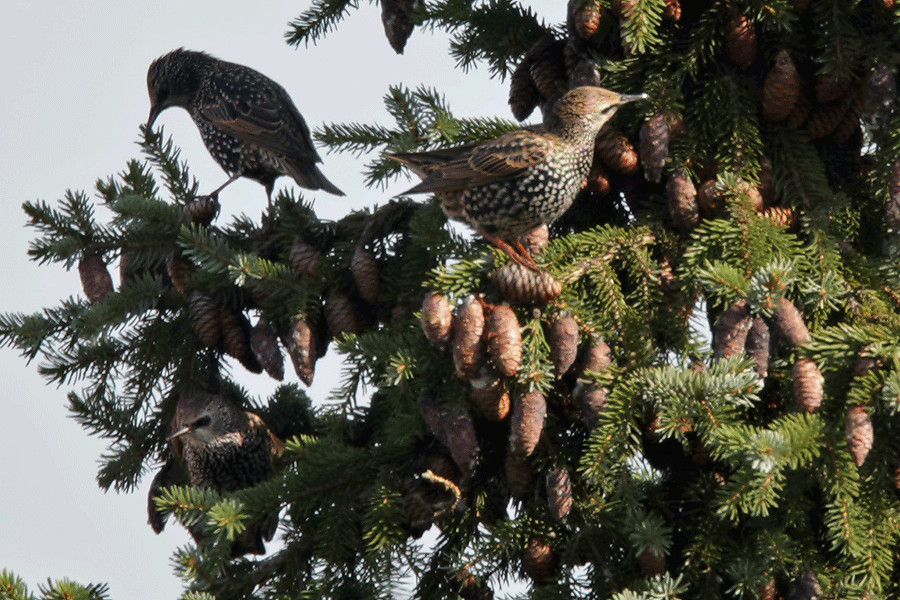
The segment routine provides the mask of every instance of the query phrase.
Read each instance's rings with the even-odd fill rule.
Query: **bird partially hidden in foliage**
[[[385,153],[386,157],[402,162],[423,180],[405,193],[435,193],[449,218],[467,223],[480,235],[504,251],[517,263],[535,270],[536,263],[520,240],[521,236],[541,225],[552,223],[568,209],[584,186],[592,162],[595,139],[600,130],[624,104],[647,97],[643,95],[624,95],[600,87],[582,86],[568,91],[556,104],[542,125],[528,127],[506,133],[495,139],[417,153]]]
[[[241,177],[252,179],[264,185],[270,206],[275,181],[279,176],[289,175],[302,187],[343,196],[343,192],[330,182],[316,165],[321,159],[314,147],[307,124],[283,87],[258,71],[245,66],[220,60],[202,52],[182,49],[173,51],[155,60],[148,69],[147,82],[151,106],[146,128],[150,129],[161,112],[174,105],[186,109],[194,121],[209,152],[231,178],[208,195],[214,197],[229,184]]]
[[[258,415],[243,410],[220,395],[208,393],[185,394],[178,400],[169,438],[172,448],[172,456],[153,480],[148,499],[149,523],[157,534],[165,527],[165,517],[157,509],[154,498],[162,493],[162,487],[184,484],[225,493],[252,486],[271,477],[273,473],[273,459],[283,453],[284,445],[269,429]],[[277,513],[258,522],[250,523],[245,531],[235,539],[231,556],[239,556],[249,553],[261,554],[265,552],[264,541],[271,540],[277,527]],[[188,528],[196,541],[200,542],[199,528]]]

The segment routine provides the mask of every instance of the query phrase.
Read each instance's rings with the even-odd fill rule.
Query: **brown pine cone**
[[[776,206],[764,208],[760,213],[760,216],[791,231],[797,231],[799,227],[799,219],[796,211],[792,207]]]
[[[284,360],[278,342],[278,337],[273,327],[261,316],[250,331],[250,347],[254,355],[267,374],[278,381],[282,381],[284,376]]]
[[[347,296],[339,292],[333,291],[327,297],[324,304],[324,312],[327,325],[332,335],[336,338],[343,334],[360,334],[363,330],[362,319],[356,307]]]
[[[242,325],[241,319],[235,313],[228,309],[219,308],[219,319],[223,349],[225,353],[239,360],[250,352],[249,335],[249,331],[245,331]]]
[[[417,399],[417,404],[425,422],[434,437],[446,445],[444,424],[445,414],[434,392],[430,390],[422,390]]]
[[[639,566],[646,576],[654,576],[663,574],[666,570],[666,562],[665,555],[657,553],[649,549],[647,549],[637,556]]]
[[[810,335],[803,318],[796,306],[787,297],[782,297],[778,302],[773,314],[773,320],[775,327],[777,333],[793,347],[797,347],[810,340]]]
[[[556,566],[556,560],[550,546],[541,540],[532,538],[524,552],[523,557],[523,566],[526,573],[535,583],[540,583],[544,581],[552,575]]]
[[[186,294],[187,292],[189,281],[196,269],[195,265],[187,258],[178,253],[169,257],[166,264],[168,274],[174,288],[181,294]]]
[[[193,223],[198,225],[207,226],[216,218],[220,210],[220,204],[215,196],[199,196],[187,202],[184,206],[185,216]]]
[[[489,273],[488,276],[496,286],[503,297],[510,302],[531,305],[542,305],[556,298],[561,294],[562,288],[561,284],[545,271],[535,271],[518,264],[511,262]]]
[[[755,63],[757,52],[757,38],[755,24],[750,18],[734,10],[730,10],[725,27],[725,43],[727,55],[735,65],[742,69],[747,69]]]
[[[605,126],[598,135],[595,142],[595,151],[594,160],[599,159],[608,167],[618,172],[628,175],[637,173],[640,167],[638,153],[627,137],[609,126]]]
[[[697,202],[701,215],[705,218],[715,218],[724,207],[726,200],[724,191],[720,189],[715,178],[711,178],[703,182],[697,192]]]
[[[494,596],[484,579],[473,574],[466,569],[462,569],[456,576],[459,586],[458,594],[461,600],[492,600]]]
[[[756,364],[755,369],[758,375],[763,378],[767,377],[771,346],[770,332],[767,322],[761,317],[757,317],[753,320],[747,335],[745,349],[750,356],[754,358]]]
[[[520,240],[528,251],[533,254],[538,254],[544,251],[549,244],[549,227],[546,225],[540,225],[522,236]]]
[[[471,294],[463,299],[462,303],[457,309],[453,322],[453,330],[451,347],[454,365],[458,376],[464,378],[472,378],[477,376],[484,361],[484,346],[482,338],[485,324],[484,310],[481,300]]]
[[[530,69],[530,59],[526,56],[519,64],[510,77],[509,103],[513,116],[520,121],[526,119],[540,103],[541,99],[540,93],[533,80]]]
[[[355,250],[350,263],[350,268],[353,278],[361,297],[370,304],[375,304],[378,299],[380,288],[380,276],[377,263],[373,254],[360,245],[358,245]]]
[[[481,375],[470,380],[472,391],[472,396],[481,414],[490,421],[499,422],[506,418],[509,413],[511,405],[510,396],[502,380],[492,369],[482,369]]]
[[[413,13],[418,0],[380,0],[382,12],[381,19],[387,40],[397,54],[403,54],[406,43],[414,28]]]
[[[757,587],[756,592],[758,600],[775,600],[777,590],[774,578],[773,580],[771,577],[765,585]]]
[[[611,181],[609,174],[603,166],[600,160],[593,162],[587,177],[585,188],[587,191],[595,193],[602,196],[609,194],[612,189]]]
[[[91,303],[97,303],[103,301],[113,290],[113,285],[111,276],[103,260],[97,253],[86,252],[79,261],[78,266],[79,274],[85,295]]]
[[[288,330],[282,333],[282,342],[291,360],[292,365],[298,377],[305,385],[310,386],[314,378],[315,364],[318,357],[315,337],[311,328],[304,318],[298,317],[291,324]]]
[[[807,412],[813,412],[821,406],[824,390],[824,378],[814,361],[810,359],[800,359],[793,366],[792,374],[794,393],[801,408]]]
[[[520,398],[514,405],[511,420],[511,430],[509,440],[510,452],[528,456],[532,454],[541,436],[546,415],[546,401],[542,393],[537,390],[533,390]]]
[[[546,484],[548,504],[552,516],[559,521],[564,521],[571,510],[573,502],[572,489],[571,481],[567,470],[563,467],[559,467],[548,474],[546,478]]]
[[[443,438],[450,451],[454,461],[461,472],[466,477],[471,476],[478,452],[478,444],[473,422],[469,415],[461,410],[457,410],[445,415],[442,420]]]
[[[666,20],[676,22],[680,20],[682,9],[679,0],[666,0],[666,6],[663,13],[663,18]]]
[[[856,89],[852,89],[844,98],[841,104],[844,108],[844,113],[842,118],[837,124],[831,134],[834,141],[840,143],[847,141],[859,129],[863,106],[860,94],[862,90]]]
[[[806,124],[807,131],[811,140],[815,140],[823,138],[835,131],[835,130],[844,118],[847,107],[841,102],[834,102],[826,104],[822,104],[811,113]]]
[[[324,257],[320,251],[305,242],[299,238],[295,238],[290,249],[289,262],[292,268],[296,274],[302,277],[312,275],[317,273]]]
[[[738,355],[744,350],[750,328],[752,324],[748,306],[746,300],[738,300],[722,313],[715,327],[713,347],[714,351],[714,358],[728,358]]]
[[[693,183],[687,175],[683,167],[678,167],[668,181],[666,185],[669,212],[674,225],[683,233],[690,233],[699,223],[700,217],[697,191]]]
[[[818,101],[824,103],[835,101],[844,95],[854,83],[851,79],[837,80],[828,75],[821,74],[816,77],[815,88],[815,96]]]
[[[550,359],[554,366],[556,376],[558,379],[563,377],[573,365],[577,356],[579,337],[579,329],[577,321],[569,313],[558,316],[551,324],[547,339],[550,350]]]
[[[520,326],[515,313],[508,305],[496,305],[492,309],[486,321],[484,332],[488,354],[498,372],[504,376],[511,377],[516,376],[522,357],[522,339]]]
[[[770,207],[774,201],[775,190],[774,187],[774,168],[771,159],[767,156],[762,156],[760,163],[760,172],[759,176],[760,182],[758,189],[763,199],[763,207]]]
[[[430,470],[434,475],[452,482],[458,486],[461,480],[462,474],[453,462],[443,454],[435,452],[427,454],[424,461],[424,470]]]
[[[602,9],[599,0],[570,0],[569,6],[575,30],[580,37],[586,39],[592,37],[596,32],[599,27],[601,21]]]
[[[221,337],[221,331],[219,315],[219,309],[212,297],[196,289],[189,295],[187,304],[189,321],[200,342],[207,347],[216,347]]]
[[[535,43],[527,53],[529,67],[532,79],[537,89],[543,98],[554,100],[562,96],[568,90],[568,84],[565,67],[564,51],[565,41],[555,39],[551,37],[545,37]]]
[[[582,418],[585,424],[589,429],[593,429],[596,425],[602,413],[606,406],[608,393],[606,389],[598,384],[593,383],[588,385],[585,391],[579,395]]]
[[[787,122],[793,127],[798,128],[806,124],[813,107],[812,102],[808,96],[801,90],[788,117]]]
[[[765,118],[773,122],[783,121],[788,117],[800,93],[801,79],[788,50],[780,50],[775,57],[775,63],[765,78],[762,93],[762,107]]]
[[[668,124],[665,115],[662,111],[658,111],[642,125],[639,135],[639,157],[645,176],[650,182],[660,182],[663,168],[668,158],[670,133]]]
[[[421,537],[431,526],[433,522],[434,512],[434,508],[431,502],[427,498],[422,486],[413,481],[406,485],[403,494],[404,507],[410,522],[410,534],[415,538]]]
[[[442,346],[449,342],[452,331],[453,317],[449,301],[445,296],[436,292],[429,292],[424,298],[421,311],[421,326],[427,338],[434,344]]]
[[[858,467],[862,466],[869,452],[873,448],[874,434],[873,425],[870,417],[867,411],[861,406],[856,406],[848,412],[846,419],[846,437],[849,449]]]
[[[638,4],[638,0],[611,0],[611,9],[614,15],[619,19],[628,19],[633,16]]]
[[[529,457],[517,453],[509,452],[505,456],[504,470],[510,495],[517,500],[524,501],[530,496],[532,489],[533,473]]]

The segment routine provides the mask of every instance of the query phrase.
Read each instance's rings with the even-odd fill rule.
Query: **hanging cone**
[[[774,185],[774,169],[771,159],[767,156],[763,156],[760,161],[760,170],[759,177],[760,183],[758,188],[763,200],[763,207],[770,207],[774,201],[774,196],[775,192]]]
[[[380,277],[377,263],[373,254],[358,244],[351,259],[350,268],[353,278],[361,297],[370,304],[374,304],[377,302],[380,289]]]
[[[639,157],[645,176],[650,182],[660,182],[663,168],[668,158],[670,131],[663,111],[658,111],[642,125],[639,135]]]
[[[169,257],[166,264],[168,274],[174,288],[183,295],[187,293],[188,283],[196,268],[194,264],[188,259],[179,253],[176,253]]]
[[[289,262],[292,268],[296,274],[302,277],[312,275],[317,273],[324,257],[320,251],[305,242],[299,238],[295,238],[290,249]]]
[[[332,291],[327,297],[324,304],[324,312],[327,325],[332,335],[336,338],[343,334],[360,334],[363,330],[361,320],[361,316],[352,302],[347,296],[339,292]]]
[[[682,9],[679,0],[666,0],[666,6],[663,13],[663,19],[675,22],[680,21]]]
[[[550,349],[550,359],[554,367],[557,379],[562,378],[573,365],[577,356],[579,331],[578,322],[568,313],[559,315],[552,323],[547,338]]]
[[[189,295],[187,304],[189,321],[200,342],[207,347],[216,347],[221,337],[221,332],[218,306],[210,296],[201,291],[195,290]]]
[[[801,79],[788,50],[780,50],[775,57],[775,64],[765,78],[762,93],[762,103],[763,113],[766,119],[772,122],[784,121],[790,113],[800,93]]]
[[[403,54],[406,43],[414,28],[413,15],[418,0],[380,0],[381,8],[381,19],[386,37],[393,50],[398,54]]]
[[[464,298],[461,305],[457,308],[457,312],[453,322],[453,334],[451,347],[454,365],[458,376],[464,378],[471,378],[477,376],[484,360],[484,346],[482,340],[485,322],[483,307],[481,301],[472,294]]]
[[[532,490],[533,474],[529,457],[517,453],[507,452],[505,459],[504,468],[510,495],[517,500],[524,501],[530,496]]]
[[[567,470],[563,467],[559,467],[548,474],[546,478],[546,484],[548,504],[552,516],[559,521],[564,521],[571,510],[573,502],[571,481]]]
[[[545,271],[536,271],[512,262],[488,273],[488,277],[496,286],[503,298],[512,303],[531,305],[542,305],[556,298],[561,294],[562,288],[561,284]]]
[[[870,417],[867,411],[861,406],[856,406],[848,412],[846,419],[846,438],[850,452],[857,466],[861,467],[873,446],[874,436],[873,425]]]
[[[445,296],[436,292],[429,292],[424,298],[421,311],[421,326],[428,340],[434,344],[442,346],[449,342],[452,331],[453,317],[449,301]]]
[[[639,0],[611,0],[611,8],[614,15],[619,19],[630,19],[634,14]]]
[[[714,358],[728,358],[740,354],[744,349],[752,322],[746,300],[740,300],[733,303],[720,317],[715,327],[713,344]]]
[[[85,295],[91,303],[97,303],[103,301],[113,290],[113,285],[111,276],[105,264],[99,255],[92,253],[85,253],[78,264],[78,270]]]
[[[541,97],[532,77],[530,69],[530,60],[526,57],[519,64],[510,77],[509,103],[513,116],[520,121],[525,119],[531,114],[541,101]]]
[[[750,18],[734,10],[730,10],[725,27],[725,43],[727,55],[735,65],[742,69],[747,69],[755,62],[757,53],[757,40],[755,24]]]
[[[549,227],[546,225],[540,225],[522,236],[520,240],[527,249],[533,254],[538,254],[544,251],[549,244]]]
[[[724,192],[718,186],[716,179],[712,178],[703,182],[697,192],[697,202],[701,215],[705,218],[715,218],[723,208],[726,200]]]
[[[506,418],[509,413],[511,405],[510,396],[501,378],[492,370],[482,369],[482,374],[478,377],[470,380],[472,395],[481,415],[490,421],[499,422]]]
[[[810,340],[810,335],[802,316],[793,303],[787,297],[782,297],[778,302],[773,314],[773,322],[777,333],[793,347],[797,347]]]
[[[444,425],[443,426],[445,415],[434,392],[430,390],[422,390],[417,399],[417,404],[425,422],[434,437],[446,445]]]
[[[404,484],[403,495],[404,508],[409,519],[409,526],[410,534],[416,539],[422,536],[431,526],[433,522],[434,513],[434,509],[431,502],[427,499],[420,483],[412,480]]]
[[[824,378],[814,361],[810,359],[800,359],[793,366],[792,374],[794,393],[801,408],[807,412],[813,412],[821,406],[824,392]]]
[[[582,419],[586,426],[590,429],[594,428],[607,404],[607,399],[608,393],[606,389],[598,384],[594,383],[587,386],[587,389],[579,396]]]
[[[846,142],[859,129],[863,106],[860,89],[854,88],[848,92],[840,103],[843,108],[843,115],[831,133],[832,138],[835,142],[840,143]]]
[[[491,311],[485,325],[484,333],[488,355],[499,373],[508,377],[513,377],[518,370],[522,356],[522,339],[520,327],[515,313],[508,305],[495,305]]]
[[[651,550],[647,549],[637,556],[639,566],[646,576],[653,576],[662,575],[666,570],[666,562],[665,555],[659,554]]]
[[[465,477],[471,476],[478,453],[478,444],[472,419],[464,412],[460,410],[451,412],[442,419],[443,440],[448,447],[455,463]]]
[[[878,370],[883,366],[882,362],[879,358],[868,356],[862,354],[864,350],[857,353],[857,359],[854,368],[854,377],[864,377],[874,370]]]
[[[579,405],[584,422],[590,430],[595,426],[607,402],[607,390],[595,382],[587,378],[587,372],[598,373],[606,370],[612,363],[611,351],[608,345],[602,340],[597,340],[584,353],[578,381],[573,391],[573,397]]]
[[[294,320],[286,331],[282,333],[282,342],[291,360],[292,365],[298,377],[305,385],[310,386],[313,380],[315,369],[315,364],[318,357],[315,338],[313,332],[307,322],[301,316]]]
[[[461,600],[492,600],[494,596],[492,591],[483,578],[474,575],[466,569],[462,569],[456,576],[459,586],[458,594]]]
[[[588,46],[576,33],[572,33],[566,41],[564,52],[564,62],[570,89],[583,86],[601,86],[602,77],[597,64],[590,56]],[[570,30],[574,32],[574,25],[570,25]],[[606,17],[601,16],[601,20]]]
[[[439,477],[452,482],[458,486],[461,480],[462,474],[453,462],[444,455],[444,454],[433,452],[426,455],[424,462],[424,470],[429,470],[434,474]]]
[[[576,33],[582,38],[586,39],[592,37],[600,26],[602,10],[599,0],[570,0],[569,4],[569,8]]]
[[[637,173],[639,168],[639,158],[636,150],[627,137],[609,126],[605,126],[598,135],[595,142],[595,162],[598,157],[607,166],[616,171],[627,175]]]
[[[511,429],[509,441],[510,452],[526,456],[531,456],[541,436],[546,415],[546,401],[542,393],[537,390],[533,390],[520,398],[514,405],[511,420]]]
[[[267,374],[277,381],[282,381],[284,376],[284,360],[279,346],[276,332],[266,320],[260,317],[250,332],[250,348],[256,358]]]
[[[599,195],[606,195],[612,190],[612,186],[609,174],[600,161],[597,160],[593,162],[587,177],[585,188],[587,191],[595,193]]]
[[[556,562],[554,555],[550,546],[541,540],[532,537],[523,555],[523,566],[526,573],[535,583],[541,583],[550,577],[555,570]]]
[[[756,587],[756,593],[759,600],[775,600],[777,588],[774,579],[770,578],[766,584],[762,586]]]
[[[249,323],[242,313],[236,313],[224,308],[219,308],[219,319],[223,349],[225,353],[236,359],[250,371],[254,373],[262,373],[262,367],[255,358],[250,347],[250,328]]]
[[[674,225],[683,233],[690,233],[699,223],[700,219],[696,188],[683,167],[678,167],[666,185],[669,212]]]
[[[197,225],[207,226],[218,216],[220,209],[220,204],[216,198],[211,196],[199,196],[185,203],[184,207],[185,215],[191,222]]]
[[[838,125],[843,119],[845,115],[846,107],[842,102],[834,102],[821,105],[812,112],[807,121],[806,126],[810,139],[815,140],[823,138],[835,131]]]
[[[755,370],[760,377],[764,378],[767,376],[771,347],[770,331],[767,322],[761,317],[756,317],[752,322],[751,326],[747,334],[745,348],[748,354],[754,358],[755,362]]]
[[[787,119],[787,123],[796,128],[803,126],[807,121],[811,112],[813,107],[812,102],[808,96],[801,90]]]
[[[790,207],[779,206],[764,208],[760,213],[761,217],[769,220],[777,225],[784,227],[790,231],[797,231],[799,227],[799,219],[795,210]]]
[[[854,83],[852,80],[848,79],[837,80],[828,75],[821,74],[816,77],[815,86],[815,96],[818,101],[824,103],[835,101],[845,95]]]
[[[606,370],[612,363],[611,349],[604,340],[598,339],[586,349],[582,362],[580,376],[585,376],[587,372],[601,372]]]
[[[543,98],[554,100],[564,94],[568,89],[568,83],[565,69],[564,50],[565,42],[551,37],[545,37],[534,44],[527,54],[529,67],[533,82]]]

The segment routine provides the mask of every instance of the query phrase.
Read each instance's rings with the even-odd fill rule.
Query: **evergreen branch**
[[[315,43],[327,34],[335,29],[338,24],[348,15],[351,9],[358,9],[358,0],[315,0],[310,7],[290,23],[291,28],[285,34],[286,41],[289,45],[297,47],[302,44],[308,46],[309,42]]]

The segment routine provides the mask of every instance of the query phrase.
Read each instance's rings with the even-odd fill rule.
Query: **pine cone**
[[[778,206],[776,207],[769,207],[765,208],[761,211],[760,216],[780,226],[784,227],[790,231],[796,231],[799,227],[799,219],[795,210],[790,207]]]
[[[102,258],[98,255],[94,253],[86,252],[80,260],[78,264],[78,270],[85,295],[91,303],[97,303],[103,301],[113,290],[113,285],[111,276]]]
[[[207,226],[218,216],[221,207],[216,197],[210,196],[199,196],[185,203],[184,207],[185,215],[191,222],[198,225]]]
[[[379,270],[374,255],[362,246],[358,244],[351,259],[350,268],[353,278],[361,297],[370,304],[375,304],[378,299],[380,288],[380,279]]]
[[[333,291],[327,297],[324,304],[324,313],[329,330],[334,337],[338,337],[343,334],[360,334],[363,330],[361,317],[357,309],[350,299],[342,293]]]
[[[418,0],[380,0],[382,12],[381,19],[387,40],[397,54],[403,54],[406,43],[414,28],[413,15]]]
[[[458,593],[461,600],[493,600],[493,593],[482,578],[475,575],[465,568],[456,574],[456,578],[459,583],[459,588]]]
[[[666,6],[663,13],[663,19],[675,22],[679,21],[681,17],[681,6],[679,0],[666,0]]]
[[[717,179],[713,178],[705,181],[701,185],[697,192],[697,202],[701,215],[705,218],[715,218],[723,208],[726,200],[724,192],[718,186]]]
[[[636,150],[627,137],[609,126],[605,126],[598,135],[595,141],[595,161],[599,158],[606,166],[618,172],[628,175],[637,173],[639,168],[639,158]]]
[[[611,181],[609,174],[603,166],[600,160],[593,162],[587,177],[585,188],[587,191],[595,193],[602,196],[609,194],[612,189]]]
[[[562,288],[561,284],[545,271],[535,271],[515,263],[508,263],[503,266],[490,272],[488,276],[496,286],[503,297],[510,302],[531,305],[542,305],[556,298],[561,294]]]
[[[788,117],[787,122],[793,127],[798,128],[806,123],[812,110],[813,107],[811,99],[801,90]]]
[[[822,103],[826,103],[834,101],[842,97],[850,88],[854,82],[848,79],[837,80],[828,75],[821,74],[816,77],[815,88],[815,95],[817,100]]]
[[[464,378],[471,378],[477,376],[484,360],[484,345],[482,339],[485,323],[483,307],[481,301],[474,296],[470,295],[463,299],[462,304],[457,308],[457,312],[453,322],[453,335],[451,349],[455,367],[458,376]]]
[[[810,139],[815,140],[823,138],[835,131],[838,125],[843,119],[845,115],[846,107],[840,101],[821,105],[809,116],[806,126]]]
[[[554,555],[550,546],[541,540],[532,537],[523,555],[523,566],[526,573],[535,583],[540,583],[544,581],[552,575],[556,566],[556,561]]]
[[[482,416],[491,421],[498,422],[504,420],[509,413],[511,404],[510,396],[501,378],[492,369],[483,369],[479,377],[470,380],[472,391],[472,396]]]
[[[666,184],[666,190],[670,215],[675,226],[683,233],[689,233],[698,225],[700,220],[697,190],[685,171],[684,167],[678,167]]]
[[[236,359],[250,371],[254,373],[262,373],[262,367],[257,361],[250,348],[250,325],[243,313],[236,313],[224,308],[219,308],[219,318],[222,342],[225,353]]]
[[[544,251],[549,244],[549,227],[546,225],[541,225],[531,230],[527,233],[521,236],[520,240],[529,252],[533,254],[538,254]]]
[[[530,69],[530,59],[526,56],[519,64],[510,77],[509,103],[513,116],[520,121],[526,119],[533,111],[541,101],[540,93],[533,80]]]
[[[634,14],[638,4],[639,0],[611,0],[611,10],[618,19],[630,19]]]
[[[563,467],[559,467],[548,474],[546,478],[546,485],[548,501],[548,505],[552,516],[559,521],[564,521],[571,510],[573,501],[571,481],[567,470]]]
[[[725,42],[727,55],[735,65],[742,69],[747,69],[755,63],[757,52],[757,40],[755,24],[750,18],[734,10],[730,10],[725,27]]]
[[[713,345],[714,357],[719,359],[732,357],[741,353],[744,349],[752,322],[746,300],[740,300],[733,303],[720,317],[716,325]]]
[[[646,576],[653,576],[662,575],[666,570],[666,562],[665,555],[659,554],[651,550],[647,549],[637,556],[639,566]]]
[[[196,268],[194,264],[188,259],[179,253],[169,257],[166,264],[168,274],[174,288],[181,294],[187,294],[188,283]]]
[[[775,56],[775,64],[766,76],[763,86],[762,95],[762,107],[765,118],[773,122],[783,121],[788,117],[800,93],[801,79],[789,52],[781,49]]]
[[[849,449],[858,467],[861,467],[873,446],[874,434],[872,421],[867,411],[862,406],[856,406],[848,412],[846,419],[846,437]]]
[[[533,390],[520,398],[514,405],[511,420],[511,429],[509,441],[510,452],[528,456],[532,454],[541,436],[546,415],[546,401],[542,393],[537,390]]]
[[[527,53],[528,62],[532,79],[538,91],[545,100],[554,100],[562,96],[568,90],[568,83],[565,68],[564,50],[565,42],[551,37],[545,37],[535,43]]]
[[[533,474],[529,457],[517,453],[507,452],[505,459],[504,468],[510,495],[517,500],[523,501],[527,499],[531,493],[532,488]]]
[[[508,377],[513,377],[517,373],[522,357],[522,339],[520,327],[515,312],[507,305],[496,305],[492,309],[485,325],[484,333],[488,354],[499,373]]]
[[[611,351],[608,345],[602,340],[598,340],[587,349],[582,360],[581,373],[573,391],[573,397],[579,404],[583,420],[589,429],[594,427],[606,405],[607,397],[607,390],[595,382],[584,378],[587,372],[594,372],[598,373],[606,370],[612,363]]]
[[[665,115],[662,111],[658,111],[642,125],[639,135],[639,157],[646,177],[650,182],[660,182],[663,168],[668,158],[669,152],[669,141],[670,135],[669,128]]]
[[[421,311],[421,326],[427,338],[434,344],[442,346],[449,342],[452,331],[453,317],[449,301],[445,296],[436,292],[429,292],[424,298]]]
[[[814,361],[810,359],[799,359],[793,366],[792,374],[794,393],[801,408],[807,412],[813,412],[821,406],[824,390],[824,378]]]
[[[601,21],[602,9],[599,0],[570,0],[569,5],[569,11],[571,12],[575,30],[580,37],[586,39],[592,37],[596,32],[599,27]]]
[[[552,322],[547,340],[550,348],[550,359],[554,366],[557,379],[562,378],[573,365],[577,356],[579,332],[578,322],[569,314],[562,314]]]
[[[200,342],[207,347],[216,347],[221,336],[219,309],[212,297],[196,289],[189,295],[187,304],[189,321]]]
[[[426,499],[425,494],[421,486],[411,482],[404,491],[403,496],[404,506],[410,522],[410,534],[416,539],[422,536],[431,526],[433,522],[434,513],[434,509],[430,501]]]
[[[596,62],[589,54],[587,49],[583,49],[587,44],[574,32],[568,37],[564,50],[564,62],[570,89],[582,86],[601,86],[602,78]]]
[[[763,378],[767,377],[771,346],[770,332],[767,322],[761,317],[756,317],[753,321],[747,335],[745,349],[749,355],[753,357],[756,364],[755,369],[758,375]]]
[[[282,334],[282,342],[290,358],[294,369],[298,377],[305,385],[310,386],[314,378],[315,364],[318,357],[315,338],[312,330],[303,317],[298,317],[291,324],[287,331]]]
[[[758,190],[762,197],[764,207],[768,207],[773,204],[775,191],[774,186],[774,169],[771,159],[767,156],[762,156],[760,163],[760,168],[759,178],[760,182]]]
[[[279,346],[276,332],[266,320],[260,317],[250,332],[250,347],[254,355],[267,374],[278,381],[282,381],[284,376],[284,360]]]
[[[756,587],[756,593],[759,600],[775,600],[777,588],[774,579],[770,578],[766,584],[762,586]]]
[[[299,238],[295,238],[290,249],[289,262],[292,268],[296,274],[302,277],[312,275],[317,273],[324,257],[320,251],[305,242]]]
[[[434,437],[446,445],[444,422],[445,415],[436,396],[432,390],[422,390],[417,399],[417,404],[425,422]]]
[[[773,320],[775,327],[777,333],[793,347],[797,347],[810,340],[810,335],[802,316],[793,303],[784,296],[778,302],[773,314]]]
[[[606,389],[598,384],[594,383],[588,385],[585,391],[579,395],[582,420],[589,429],[593,429],[599,420],[599,418],[606,406],[608,393]]]
[[[437,476],[452,482],[458,486],[461,480],[462,474],[453,462],[443,454],[433,452],[426,455],[424,462],[424,470],[429,470]]]
[[[451,412],[442,419],[443,439],[447,445],[456,464],[465,477],[469,477],[472,473],[478,451],[478,444],[473,422],[469,415],[460,410]]]

